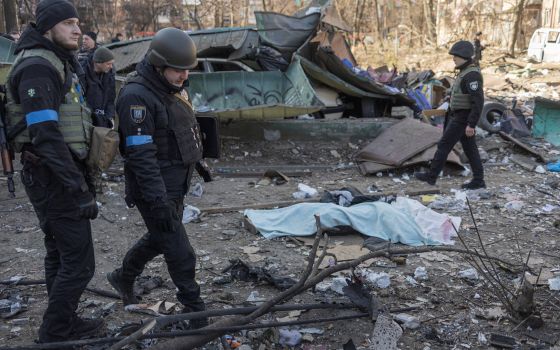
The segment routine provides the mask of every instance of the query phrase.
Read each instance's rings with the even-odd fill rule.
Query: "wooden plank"
[[[217,207],[200,208],[201,212],[207,214],[213,214],[231,212],[239,211],[247,209],[265,209],[279,207],[285,207],[302,203],[316,203],[320,201],[319,197],[314,198],[310,198],[299,200],[291,200],[274,202],[246,204],[237,206]],[[410,196],[414,196],[430,194],[437,194],[441,193],[440,189],[435,188],[431,189],[423,189],[406,191],[401,195]],[[383,192],[375,193],[375,195],[385,196],[396,195],[400,195],[400,192],[391,191],[393,192]]]
[[[507,140],[512,142],[517,146],[521,148],[527,152],[535,156],[541,161],[545,163],[547,163],[547,159],[540,153],[539,152],[528,145],[524,143],[510,135],[502,131],[499,132],[499,133],[501,137]]]

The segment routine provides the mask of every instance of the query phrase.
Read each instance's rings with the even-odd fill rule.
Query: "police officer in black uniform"
[[[201,311],[206,307],[200,296],[200,289],[195,279],[196,257],[181,221],[183,212],[183,199],[188,190],[195,163],[202,158],[202,148],[198,126],[185,88],[189,71],[197,65],[195,44],[187,34],[177,28],[167,28],[158,31],[152,40],[147,56],[136,66],[136,75],[129,77],[117,100],[117,114],[119,118],[119,131],[121,138],[121,151],[125,159],[126,201],[129,206],[137,206],[149,231],[126,254],[121,267],[107,275],[109,282],[120,293],[125,305],[138,302],[132,290],[135,278],[141,274],[146,264],[159,254],[163,254],[171,277],[178,289],[177,298],[184,306],[184,312]],[[207,320],[191,321],[191,327],[199,328],[207,325]]]
[[[415,173],[416,178],[431,185],[435,185],[438,175],[442,170],[449,154],[456,143],[460,141],[471,166],[473,178],[469,183],[463,184],[462,189],[476,189],[485,187],[483,167],[475,140],[475,128],[480,117],[484,102],[483,85],[483,79],[479,68],[473,63],[474,49],[472,43],[465,41],[459,41],[453,45],[449,53],[451,55],[459,72],[452,88],[449,110],[444,133],[438,144],[437,150],[431,163],[430,171]]]
[[[82,129],[67,126],[71,124],[84,125],[91,122],[91,116],[83,112],[83,99],[74,73],[78,64],[74,55],[81,33],[79,28],[77,11],[71,3],[64,0],[42,0],[36,8],[36,23],[29,24],[17,45],[15,52],[17,56],[7,81],[7,115],[10,128],[16,135],[12,143],[17,152],[22,152],[22,182],[38,217],[40,226],[44,233],[44,242],[46,249],[45,263],[46,284],[49,300],[39,332],[39,342],[64,341],[95,333],[103,324],[102,320],[89,320],[78,318],[75,312],[81,295],[94,273],[95,265],[90,220],[97,216],[98,208],[89,186],[84,163],[88,145]]]

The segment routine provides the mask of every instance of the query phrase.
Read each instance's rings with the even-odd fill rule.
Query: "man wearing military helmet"
[[[479,67],[474,64],[473,57],[475,53],[472,43],[468,41],[459,41],[452,46],[449,52],[453,57],[456,68],[459,72],[451,89],[450,103],[444,133],[438,143],[437,150],[432,161],[428,172],[415,173],[416,178],[434,186],[438,176],[442,170],[449,154],[457,142],[461,142],[464,151],[469,161],[473,175],[473,179],[461,187],[465,189],[476,189],[485,187],[483,167],[476,143],[475,134],[475,129],[481,114],[484,102],[483,79]]]
[[[152,40],[149,51],[143,61],[137,65],[135,74],[128,78],[119,95],[116,107],[119,119],[120,147],[125,160],[126,200],[129,207],[137,206],[149,231],[126,253],[121,267],[107,275],[109,282],[120,293],[125,305],[136,303],[137,299],[133,292],[134,279],[141,274],[146,264],[158,255],[163,254],[171,277],[178,290],[177,298],[184,306],[183,312],[202,311],[206,307],[200,296],[200,289],[195,279],[196,257],[182,224],[183,199],[188,190],[195,165],[202,157],[202,147],[199,127],[188,95],[185,89],[190,69],[197,65],[195,44],[187,33],[175,28],[168,28],[158,31]],[[191,320],[191,328],[204,327],[208,322],[204,320]]]

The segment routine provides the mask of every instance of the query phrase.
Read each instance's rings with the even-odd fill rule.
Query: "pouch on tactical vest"
[[[76,77],[74,76],[70,92],[65,95],[65,103],[61,104],[58,113],[58,126],[69,149],[79,160],[84,160],[88,157],[89,147],[93,126],[91,118],[91,112],[88,107],[84,104],[82,92]],[[32,57],[40,57],[45,59],[52,64],[57,71],[63,83],[66,81],[66,68],[63,62],[52,51],[40,48],[35,49],[23,50],[17,57],[8,75],[6,94],[7,98],[6,113],[7,111],[7,123],[9,127],[19,129],[22,123],[26,125],[24,112],[21,105],[15,103],[11,91],[9,84],[11,75],[22,59]],[[24,144],[31,143],[27,128],[21,128],[22,131],[16,133],[10,141],[13,147],[16,152],[21,152]]]

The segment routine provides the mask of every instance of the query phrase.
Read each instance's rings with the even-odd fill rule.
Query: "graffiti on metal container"
[[[246,102],[251,106],[253,106],[265,104],[282,103],[283,99],[282,93],[278,90],[274,90],[264,91],[259,87],[254,86],[247,83],[247,87],[252,91],[249,96],[245,95]]]

